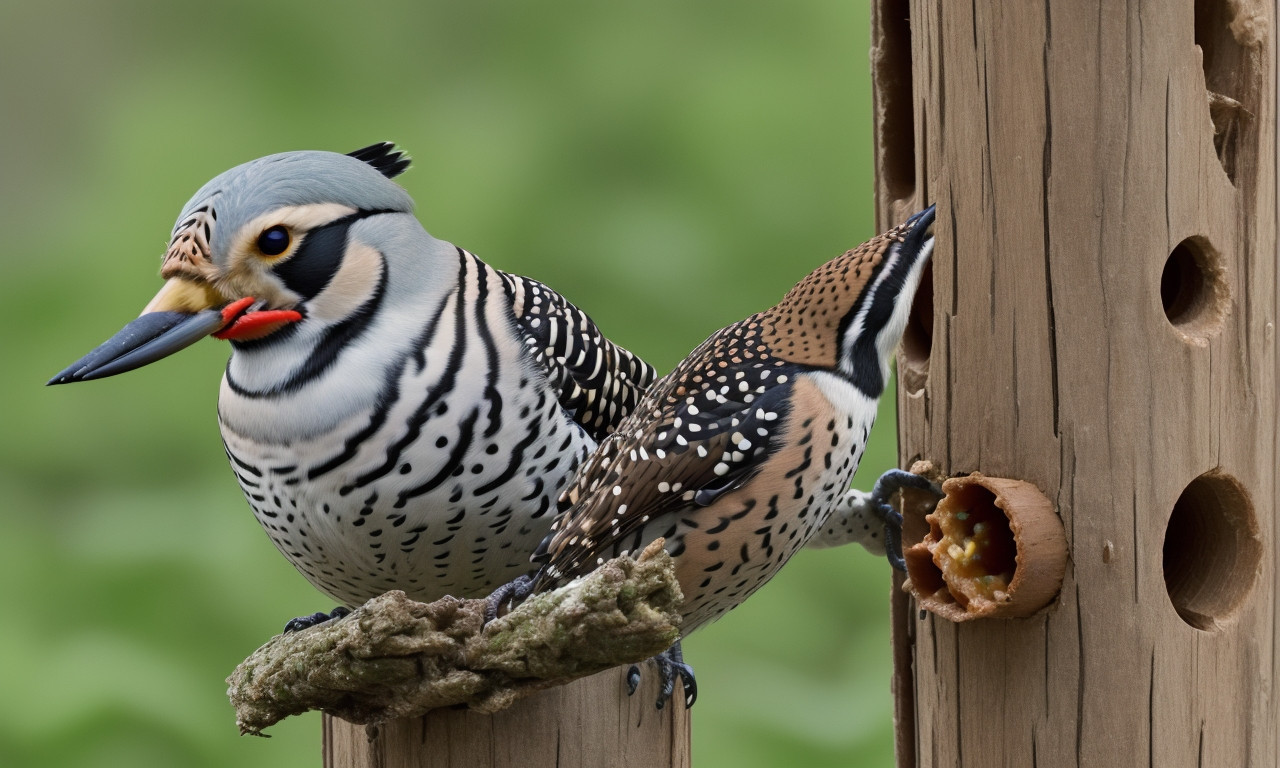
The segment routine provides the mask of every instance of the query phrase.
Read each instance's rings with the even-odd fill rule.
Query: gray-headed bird
[[[392,179],[407,168],[409,159],[387,142],[346,154],[315,151],[288,152],[258,159],[220,174],[197,192],[178,217],[160,272],[166,283],[139,318],[48,383],[57,384],[111,376],[155,361],[210,335],[230,341],[231,355],[222,380],[218,408],[223,444],[245,497],[275,545],[311,583],[341,606],[355,606],[394,587],[419,600],[483,595],[529,568],[529,555],[548,531],[558,498],[576,469],[635,403],[655,376],[652,367],[604,337],[586,314],[540,282],[495,270],[467,251],[429,235],[414,216],[412,198]],[[290,622],[294,629],[328,618],[323,613]]]

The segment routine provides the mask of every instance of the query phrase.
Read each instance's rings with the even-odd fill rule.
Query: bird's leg
[[[901,536],[903,519],[901,513],[894,509],[889,500],[901,490],[907,488],[932,492],[939,500],[943,495],[937,487],[924,477],[899,469],[891,469],[882,474],[877,480],[869,496],[872,512],[883,524],[886,555],[892,567],[900,571],[906,571],[902,549]]]
[[[906,567],[901,543],[902,529],[902,515],[890,507],[886,515],[884,526],[885,555],[892,567],[901,572],[906,572]]]
[[[806,546],[813,548],[825,548],[857,542],[873,554],[886,556],[892,566],[900,570],[905,568],[902,552],[901,536],[902,516],[889,502],[900,489],[907,488],[927,491],[940,499],[943,493],[924,477],[898,469],[891,469],[879,477],[871,491],[849,490],[846,495],[838,500],[831,514]]]
[[[283,633],[291,633],[312,627],[330,620],[338,619],[346,616],[351,613],[350,609],[342,606],[337,606],[330,613],[318,612],[310,615],[295,618],[286,623]]]
[[[661,685],[655,708],[662,710],[674,692],[676,676],[680,677],[686,708],[692,707],[697,697],[697,684],[692,667],[684,662],[681,644],[678,640],[675,644],[662,653],[650,659],[658,669]],[[640,683],[640,671],[638,665],[632,665],[628,671],[627,677],[628,695],[633,695]]]
[[[502,608],[509,603],[519,604],[529,597],[534,591],[534,580],[530,575],[524,574],[497,588],[485,601],[484,619],[485,625],[497,618]]]

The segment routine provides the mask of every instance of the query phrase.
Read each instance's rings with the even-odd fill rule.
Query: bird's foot
[[[931,492],[940,500],[943,495],[940,489],[924,477],[899,469],[891,469],[882,474],[877,480],[870,494],[873,513],[884,523],[884,529],[886,556],[893,568],[902,571],[906,570],[901,541],[903,519],[901,513],[894,509],[889,500],[902,489],[913,489]]]
[[[348,615],[352,612],[345,607],[337,606],[330,613],[318,612],[310,615],[294,618],[285,624],[284,633],[291,633],[318,625],[330,620],[338,619]]]
[[[524,601],[534,592],[535,584],[533,579],[529,574],[525,574],[497,588],[485,601],[484,620],[486,625],[498,617],[504,607],[513,607]]]
[[[656,704],[658,710],[664,709],[674,692],[676,678],[680,677],[686,708],[692,707],[697,697],[697,684],[692,667],[684,662],[680,641],[678,641],[662,653],[649,659],[657,668],[660,677],[661,685]],[[639,686],[641,673],[638,665],[633,665],[628,670],[627,679],[628,695],[633,695]]]

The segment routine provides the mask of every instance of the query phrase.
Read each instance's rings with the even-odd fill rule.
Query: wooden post
[[[1275,766],[1280,752],[1280,654],[1277,650],[1277,394],[1276,5],[1274,0],[1164,0],[973,3],[879,0],[874,5],[879,223],[883,229],[928,202],[938,202],[938,251],[898,368],[900,459],[931,459],[950,475],[975,471],[1033,482],[1055,503],[1066,528],[1072,559],[1057,603],[1036,618],[954,624],[930,615],[921,620],[901,593],[894,597],[898,766]]]
[[[639,690],[629,698],[625,692],[625,666],[529,696],[494,716],[465,711],[437,710],[421,718],[392,721],[367,734],[366,729],[325,715],[323,729],[325,768],[628,768],[690,768],[690,712],[677,700],[660,712],[655,706],[658,676],[646,665]]]

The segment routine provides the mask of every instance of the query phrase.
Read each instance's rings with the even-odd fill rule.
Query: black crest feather
[[[352,157],[371,165],[387,178],[394,178],[403,172],[410,166],[411,160],[405,152],[397,148],[393,142],[381,142],[347,153]]]

